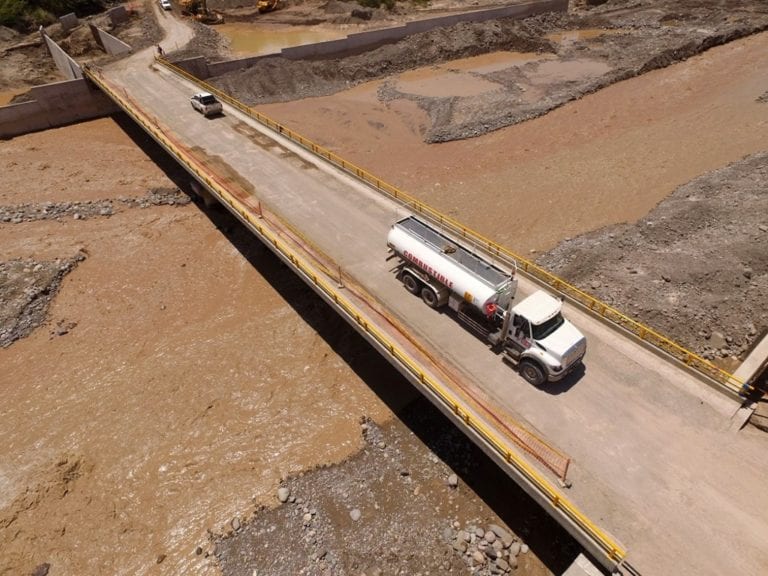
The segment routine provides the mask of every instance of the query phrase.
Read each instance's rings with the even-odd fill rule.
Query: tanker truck
[[[455,239],[414,216],[409,216],[396,222],[388,232],[387,243],[391,256],[398,257],[397,276],[409,293],[419,296],[429,307],[437,309],[447,305],[461,322],[490,345],[493,350],[509,363],[516,366],[524,379],[535,386],[560,380],[580,365],[586,351],[586,339],[576,327],[561,315],[562,301],[542,291],[537,291],[519,302],[513,303],[517,288],[516,269],[508,270],[484,257]]]

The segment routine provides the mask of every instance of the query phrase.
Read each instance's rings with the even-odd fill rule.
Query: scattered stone
[[[157,556],[156,561],[157,564],[160,564],[165,560],[166,556],[165,554],[161,554]]]
[[[290,495],[290,489],[286,487],[280,487],[277,492],[277,496],[279,501],[282,503],[286,503],[287,502]]]
[[[448,476],[447,482],[448,486],[452,488],[457,488],[458,484],[458,477],[456,474],[452,474]]]
[[[520,542],[516,541],[510,545],[509,550],[509,554],[511,557],[515,557],[520,554],[522,546]]]
[[[494,543],[497,537],[495,533],[493,531],[489,531],[484,534],[484,540],[490,544]]]
[[[481,566],[485,564],[486,562],[486,557],[482,552],[478,551],[474,551],[471,555],[471,558],[476,565],[480,565]]]
[[[231,526],[233,530],[234,531],[236,532],[240,529],[241,525],[239,518],[234,518],[231,522]]]
[[[466,552],[468,547],[467,542],[461,539],[457,538],[454,542],[453,545],[453,549],[462,554]]]
[[[726,339],[724,335],[720,332],[715,331],[711,333],[709,340],[710,340],[710,345],[712,348],[719,349],[724,347],[726,343]]]
[[[350,511],[350,517],[353,521],[357,522],[361,517],[361,512],[359,509],[355,508]]]
[[[37,566],[32,572],[31,576],[47,576],[51,567],[51,563],[44,563]]]
[[[529,546],[526,544],[522,544],[521,546],[520,553],[525,554],[527,554],[529,551]]]

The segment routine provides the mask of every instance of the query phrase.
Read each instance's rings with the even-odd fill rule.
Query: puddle
[[[495,52],[453,61],[445,67],[452,69],[470,71],[481,74],[487,74],[541,60],[554,58],[554,55],[533,53],[509,52]]]
[[[23,88],[19,88],[0,91],[0,106],[8,105],[15,96],[27,92],[31,87],[25,87]]]
[[[545,36],[548,40],[562,44],[566,44],[593,39],[605,35],[617,34],[623,32],[623,30],[617,29],[581,29],[579,30],[571,30],[549,34]]]
[[[536,70],[530,73],[528,79],[531,84],[543,84],[555,82],[573,81],[577,81],[599,76],[608,72],[612,68],[606,63],[598,60],[582,59],[564,61],[554,60],[541,63]]]
[[[399,91],[426,97],[462,97],[475,96],[496,90],[501,87],[496,83],[481,79],[464,72],[456,72],[437,67],[424,68],[404,73],[399,76],[397,82]]]
[[[278,52],[284,48],[338,39],[347,36],[342,31],[322,29],[310,29],[286,27],[270,27],[263,25],[256,26],[249,23],[237,22],[218,25],[215,29],[230,41],[230,47],[233,53],[240,55],[267,54]]]

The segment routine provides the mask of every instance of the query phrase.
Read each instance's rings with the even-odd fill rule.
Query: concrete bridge
[[[205,85],[146,51],[101,70],[85,68],[85,75],[185,167],[203,192],[221,202],[497,462],[517,483],[550,512],[604,568],[624,573],[714,575],[768,573],[768,493],[763,489],[768,470],[768,436],[742,427],[750,376],[739,378],[726,373],[521,259],[520,293],[525,294],[543,285],[567,298],[565,314],[586,334],[589,344],[584,371],[556,385],[534,388],[448,315],[429,309],[403,289],[386,258],[386,234],[395,219],[417,213],[503,261],[514,255],[359,168],[225,96],[225,116],[206,120],[189,106],[189,96]]]

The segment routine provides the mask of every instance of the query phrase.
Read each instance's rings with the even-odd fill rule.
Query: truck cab
[[[582,333],[562,315],[562,301],[542,291],[537,291],[520,302],[508,312],[507,331],[504,341],[504,354],[506,359],[518,365],[521,375],[531,384],[540,385],[547,381],[552,382],[559,381],[580,364],[586,352],[586,339]]]

